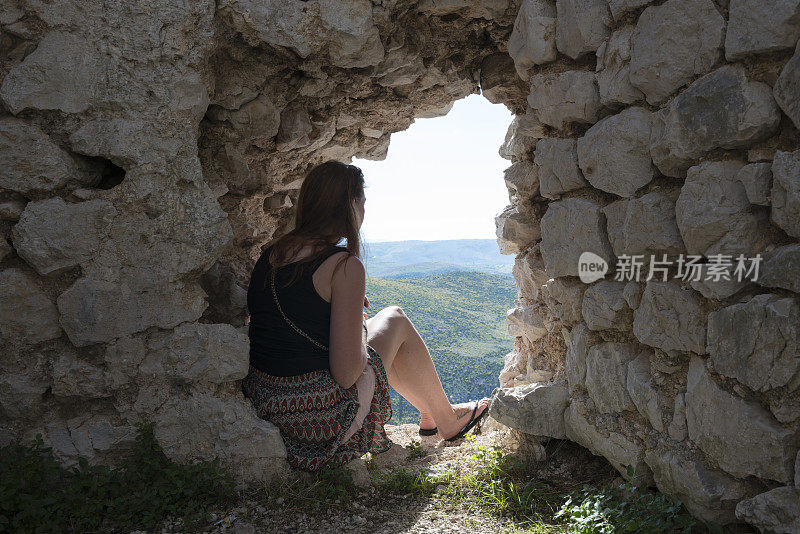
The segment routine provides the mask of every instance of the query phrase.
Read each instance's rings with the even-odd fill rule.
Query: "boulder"
[[[738,518],[756,527],[762,532],[769,532],[777,534],[792,534],[800,531],[800,488],[787,486],[776,488],[739,502],[736,507],[735,511]]]
[[[49,381],[41,377],[30,376],[26,374],[20,374],[4,372],[0,376],[0,414],[11,419],[34,418],[39,417],[39,411],[43,403],[45,393],[51,386]]]
[[[589,286],[584,293],[582,304],[582,317],[589,329],[594,330],[611,330],[626,331],[630,329],[632,320],[632,312],[624,298],[623,291],[626,283],[610,280],[602,280]]]
[[[739,171],[735,178],[744,185],[749,202],[756,205],[769,206],[770,202],[772,178],[771,163],[767,162],[759,162],[745,165]]]
[[[527,214],[521,213],[518,207],[511,205],[505,208],[500,214],[495,217],[497,241],[501,254],[517,254],[525,250],[541,237],[540,228]]]
[[[725,31],[725,20],[711,0],[669,0],[661,5],[647,7],[640,16],[633,34],[629,77],[631,83],[646,95],[648,103],[655,105],[661,104],[676,90],[700,75],[707,73],[716,63],[720,57]]]
[[[651,281],[647,282],[638,308],[634,311],[633,330],[635,336],[642,343],[667,351],[671,350],[690,351],[700,354],[706,353],[706,314],[703,310],[701,300],[697,293],[690,289],[685,289],[672,282]]]
[[[530,70],[533,66],[550,62],[556,59],[556,8],[552,0],[524,0],[518,12],[508,44],[508,53],[513,58],[516,70],[520,78],[528,82],[530,75]]]
[[[12,201],[0,202],[0,220],[17,221],[24,210],[26,202],[15,200],[10,200]]]
[[[761,478],[786,483],[791,481],[797,448],[794,437],[794,433],[779,426],[770,413],[755,402],[745,400],[722,389],[711,377],[703,360],[697,356],[690,360],[685,398],[689,439],[721,468],[735,477],[742,478],[752,475]]]
[[[675,398],[673,410],[673,416],[667,431],[670,438],[679,442],[685,440],[688,434],[686,420],[686,416],[685,393],[678,393]]]
[[[773,183],[771,193],[772,204],[771,217],[772,221],[783,229],[788,234],[796,238],[800,238],[800,150],[792,152],[777,151],[772,166]]]
[[[504,171],[504,176],[505,182],[512,204],[517,205],[523,204],[528,202],[539,193],[539,176],[538,167],[533,163],[529,161],[519,161],[514,163]]]
[[[764,287],[774,287],[787,289],[796,293],[800,293],[800,258],[800,244],[790,244],[770,251],[763,254],[763,258],[759,270],[759,275],[755,282]]]
[[[345,4],[329,0],[313,0],[299,10],[293,3],[285,0],[268,0],[259,2],[252,0],[223,0],[216,8],[222,11],[228,11],[234,14],[235,28],[242,33],[266,44],[289,48],[303,58],[316,54],[327,56],[333,65],[344,68],[367,67],[379,64],[385,55],[378,30],[372,18],[372,4],[367,0],[358,0]]]
[[[136,432],[134,427],[116,422],[114,417],[107,415],[82,415],[63,422],[46,423],[43,428],[28,432],[25,436],[32,438],[38,433],[42,434],[43,440],[48,446],[52,447],[54,455],[60,460],[65,467],[77,466],[79,458],[86,458],[90,465],[99,463],[107,453],[127,449],[133,444]]]
[[[800,40],[792,57],[785,65],[774,85],[773,92],[775,100],[780,107],[792,121],[796,127],[800,129],[800,98],[797,97],[800,92]]]
[[[620,20],[625,13],[647,5],[653,2],[653,0],[608,0],[610,10],[615,21]]]
[[[71,179],[81,182],[88,182],[87,177],[69,154],[58,146],[41,129],[14,118],[5,118],[0,120],[0,187],[26,195],[35,192],[49,192],[59,189]],[[8,218],[12,219],[19,206],[18,201],[4,203]]]
[[[196,285],[185,285],[181,283],[166,283],[161,287],[137,292],[127,284],[85,277],[78,280],[66,291],[57,298],[57,306],[61,315],[60,321],[72,344],[78,347],[110,341],[122,336],[142,331],[153,326],[170,329],[185,321],[195,321],[201,316],[206,306],[205,293]]]
[[[599,256],[613,267],[615,260],[606,232],[606,221],[600,204],[584,198],[569,198],[550,203],[541,221],[541,249],[547,274],[552,277],[569,276],[578,276],[579,256],[584,252],[591,252]]]
[[[567,325],[577,324],[582,318],[582,298],[587,286],[578,280],[559,277],[561,278],[550,279],[542,288],[542,296],[550,313]]]
[[[586,447],[594,454],[604,456],[620,473],[625,478],[630,480],[627,470],[627,466],[631,466],[638,479],[637,482],[646,485],[653,484],[652,471],[644,461],[644,449],[643,445],[619,432],[614,430],[611,426],[604,424],[594,424],[590,418],[590,412],[587,406],[580,400],[572,399],[564,414],[566,434],[568,439]]]
[[[531,299],[535,299],[539,298],[542,285],[547,282],[548,277],[544,269],[544,264],[538,249],[538,245],[534,245],[528,252],[515,258],[515,262],[512,271],[513,276],[519,288],[521,296]]]
[[[725,65],[693,82],[690,86],[672,100],[668,106],[655,113],[650,141],[651,155],[655,164],[664,175],[678,177],[695,161],[708,152],[716,148],[732,149],[745,147],[769,137],[777,131],[780,120],[780,113],[768,85],[758,82],[748,81],[744,70],[741,66]]]
[[[53,377],[52,394],[59,397],[102,398],[111,396],[110,381],[104,370],[86,361],[81,360],[75,354],[67,353],[62,355],[53,364]]]
[[[631,343],[604,342],[598,345],[591,346],[588,350],[586,358],[586,373],[585,384],[591,398],[600,413],[616,413],[636,409],[626,388],[628,362],[636,358],[639,352],[639,347]]]
[[[708,299],[723,300],[735,294],[748,285],[755,272],[750,270],[752,262],[750,258],[744,258],[741,269],[738,261],[734,258],[721,255],[711,257],[709,263],[694,264],[690,267],[684,267],[692,288],[699,292]]]
[[[661,261],[663,254],[673,256],[686,252],[675,217],[675,202],[668,196],[656,190],[636,198],[619,200],[604,207],[603,212],[606,216],[609,241],[617,257],[624,255],[634,256],[639,255],[644,256],[643,260],[649,267],[650,255]]]
[[[528,108],[530,112],[525,115],[515,115],[507,131],[504,142],[501,146],[498,152],[501,157],[514,161],[519,160],[525,161],[530,160],[530,155],[533,151],[538,139],[544,136],[544,127],[537,119],[533,110]]]
[[[756,391],[765,391],[787,385],[800,371],[800,306],[793,298],[782,298],[778,295],[763,294],[755,296],[748,301],[721,308],[709,314],[707,349],[717,373],[735,379]]]
[[[59,197],[45,200],[29,202],[12,232],[18,255],[43,275],[57,274],[65,270],[85,262],[94,257],[106,239],[117,213],[112,203],[106,200],[98,199],[69,204]]]
[[[575,139],[542,138],[536,144],[534,161],[538,168],[540,194],[544,197],[551,199],[558,199],[563,193],[582,188],[589,185],[583,176],[578,165],[577,147]]]
[[[728,9],[728,25],[725,41],[725,53],[727,61],[735,61],[751,55],[793,49],[800,36],[800,0],[780,0],[767,3],[756,0],[731,0]]]
[[[561,130],[571,123],[594,123],[597,119],[601,105],[594,73],[586,71],[566,71],[561,73],[539,74],[531,76],[530,81],[531,91],[527,98],[528,104],[534,109],[539,120],[544,123]]]
[[[526,306],[518,307],[508,311],[506,321],[507,321],[509,334],[513,336],[521,336],[529,343],[533,343],[548,333],[545,326],[537,305]]]
[[[40,289],[36,279],[17,267],[0,271],[0,337],[9,342],[21,344],[33,344],[61,337],[62,332],[59,322],[58,312],[55,305],[45,292]]]
[[[730,160],[717,162],[705,162],[688,170],[686,179],[675,205],[677,224],[689,254],[710,256],[718,254],[730,255],[734,258],[740,254],[748,256],[762,250],[766,242],[764,216],[752,209],[744,185],[735,177],[742,166],[741,162]]]
[[[586,375],[586,360],[591,341],[589,329],[585,323],[581,322],[573,327],[570,333],[568,346],[565,358],[565,373],[571,393],[578,386],[584,386]]]
[[[630,82],[630,75],[631,39],[634,30],[633,26],[628,25],[616,30],[611,36],[597,51],[596,77],[601,103],[605,106],[611,108],[635,103],[643,99],[645,95]]]
[[[572,59],[576,59],[588,53],[595,52],[608,36],[612,25],[611,14],[606,0],[556,0],[557,17],[556,22],[556,41],[558,50]]]
[[[563,383],[535,383],[529,385],[497,389],[492,396],[489,408],[489,415],[496,420],[507,426],[531,435],[561,439],[566,438],[564,423],[564,412],[569,402],[567,388]]]
[[[138,374],[139,366],[145,357],[146,351],[146,346],[144,338],[140,336],[123,336],[115,340],[107,345],[104,357],[108,379],[112,388],[119,388],[133,381]]]
[[[664,432],[663,415],[659,402],[659,390],[655,387],[652,375],[650,359],[652,352],[647,350],[639,353],[636,358],[630,361],[627,367],[626,388],[631,399],[638,412],[649,421],[652,427],[659,432]]]
[[[651,181],[654,175],[649,148],[649,141],[653,114],[641,107],[632,107],[612,116],[606,117],[591,127],[577,142],[577,152],[579,165],[585,178],[596,188],[624,197],[630,197],[639,189]]]
[[[693,515],[703,520],[724,525],[737,522],[734,510],[738,502],[751,492],[751,487],[744,482],[713,468],[694,455],[681,448],[660,448],[646,452],[645,460],[653,472],[656,484],[661,491],[681,501]]]

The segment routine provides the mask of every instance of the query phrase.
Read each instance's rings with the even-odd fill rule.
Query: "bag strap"
[[[288,318],[282,309],[278,300],[275,285],[275,269],[270,269],[271,289],[277,308],[289,326],[320,348],[328,352],[328,347],[318,342],[304,332]]]

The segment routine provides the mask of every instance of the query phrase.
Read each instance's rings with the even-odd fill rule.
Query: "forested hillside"
[[[512,277],[475,272],[454,271],[445,273],[401,279],[367,277],[367,295],[370,301],[370,317],[386,306],[399,305],[416,326],[429,348],[445,390],[453,402],[462,402],[488,395],[498,384],[498,376],[503,366],[503,356],[510,351],[513,340],[507,333],[505,322],[506,311],[512,307],[517,290]],[[418,423],[418,411],[392,389],[393,424]]]
[[[365,263],[368,275],[386,278],[403,278],[442,273],[456,270],[481,272],[510,276],[514,261],[514,255],[500,255],[496,239],[457,239],[455,240],[423,241],[416,240],[385,242],[369,242],[365,244]]]

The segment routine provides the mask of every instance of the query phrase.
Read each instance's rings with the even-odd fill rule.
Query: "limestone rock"
[[[671,350],[690,351],[700,354],[706,353],[706,316],[697,293],[690,289],[684,289],[672,282],[651,281],[647,282],[638,308],[634,312],[633,331],[639,342],[667,351]]]
[[[727,61],[735,61],[750,55],[776,51],[793,49],[800,36],[800,2],[796,0],[784,0],[766,3],[755,0],[731,0],[728,7],[729,15],[725,43],[725,52]]]
[[[741,148],[768,137],[777,131],[780,120],[780,113],[767,85],[760,82],[748,81],[743,68],[738,66],[725,65],[698,79],[670,102],[669,106],[654,114],[654,119],[650,142],[653,162],[667,176],[680,176],[685,169],[707,152],[716,148]]]
[[[65,113],[80,113],[86,111],[94,102],[103,97],[102,93],[104,85],[103,60],[94,45],[82,37],[55,29],[46,34],[33,52],[8,72],[0,86],[0,98],[12,113],[17,114],[24,109],[59,110]]]
[[[652,114],[643,108],[633,106],[620,113],[603,119],[589,129],[577,142],[577,152],[579,164],[585,178],[596,188],[625,197],[631,197],[636,190],[650,182],[654,175],[649,149],[649,142],[652,120]]]
[[[562,73],[552,74],[538,74],[531,76],[530,83],[531,91],[527,98],[528,104],[536,111],[538,119],[542,122],[558,129],[562,129],[571,122],[593,124],[597,119],[601,105],[594,73],[586,71],[567,71]]]
[[[627,410],[633,410],[635,407],[626,388],[628,362],[637,357],[638,349],[634,344],[628,343],[605,342],[598,345],[591,346],[588,351],[586,361],[586,388],[597,409],[601,413],[617,413]]]
[[[686,416],[685,393],[678,393],[675,398],[672,420],[667,430],[669,437],[676,441],[681,441],[685,440],[687,436]]]
[[[539,194],[539,176],[537,166],[528,161],[520,161],[513,164],[504,171],[504,178],[513,205],[518,205],[531,200],[535,196]]]
[[[134,442],[136,429],[131,426],[115,423],[112,417],[105,415],[78,416],[65,422],[47,423],[42,430],[27,433],[32,437],[37,433],[41,433],[45,443],[53,448],[53,453],[61,460],[65,467],[77,466],[79,457],[87,458],[90,464],[98,463],[105,453],[127,448]]]
[[[155,437],[168,457],[175,461],[184,462],[196,460],[210,460],[217,456],[230,468],[238,480],[265,481],[285,464],[279,460],[286,457],[286,451],[278,429],[268,421],[258,418],[246,399],[233,397],[219,398],[196,390],[191,396],[183,395],[171,397],[153,416]]]
[[[645,97],[642,92],[630,82],[630,60],[631,40],[634,28],[633,26],[625,26],[612,33],[608,41],[601,45],[597,52],[596,76],[601,102],[605,107],[614,107],[631,104],[641,100]]]
[[[0,263],[7,256],[13,252],[13,248],[8,243],[5,239],[0,238]]]
[[[0,119],[0,173],[0,187],[24,194],[35,192],[48,192],[60,188],[71,179],[80,179],[82,172],[70,155],[59,147],[41,130],[22,121],[12,118]]]
[[[707,347],[717,373],[734,379],[759,392],[787,385],[800,371],[800,306],[792,299],[770,294],[761,294],[747,301],[722,308],[708,315],[708,338]]]
[[[550,0],[524,0],[515,19],[513,30],[508,41],[508,53],[513,58],[516,70],[520,78],[528,82],[530,75],[529,70],[535,65],[547,63],[556,59],[556,7]]]
[[[707,162],[690,168],[675,206],[677,224],[689,253],[709,256],[717,254],[734,255],[743,254],[749,257],[762,249],[765,242],[763,217],[752,210],[745,188],[736,177],[742,166],[741,162],[731,161]]]
[[[558,50],[572,59],[576,59],[588,53],[595,52],[608,36],[610,32],[611,20],[611,14],[606,0],[556,0],[557,15],[556,28],[556,39]]]
[[[499,17],[505,12],[509,5],[509,0],[422,0],[418,5],[417,9],[421,12],[433,15],[441,16],[458,13],[462,13],[472,18],[482,18],[491,20]]]
[[[31,376],[13,373],[1,373],[0,378],[0,414],[4,414],[6,417],[14,419],[34,417],[38,416],[45,392],[50,388],[50,383],[46,380]]]
[[[541,138],[536,144],[534,162],[539,168],[540,193],[544,198],[557,199],[563,193],[589,186],[579,169],[576,143],[575,139]]]
[[[790,290],[800,294],[800,275],[800,244],[790,244],[770,251],[763,254],[763,258],[760,267],[760,273],[756,281],[759,285],[767,287],[776,287]]]
[[[61,316],[60,321],[73,345],[80,347],[95,343],[107,342],[122,336],[142,331],[152,326],[169,329],[185,321],[194,321],[200,317],[206,305],[204,292],[195,285],[172,284],[166,283],[160,288],[137,293],[129,285],[85,277],[78,280],[56,300]]]
[[[637,357],[628,363],[626,383],[627,391],[638,412],[647,419],[655,430],[659,432],[664,432],[663,416],[659,401],[659,393],[654,384],[651,372],[650,358],[652,351],[641,351]]]
[[[800,531],[800,488],[787,486],[775,488],[751,498],[743,500],[736,505],[736,517],[756,527],[763,532],[772,532],[778,534],[791,534]]]
[[[544,325],[543,320],[536,305],[528,306],[518,307],[508,311],[507,316],[508,329],[510,335],[521,336],[526,339],[529,343],[533,343],[548,333]]]
[[[532,299],[538,299],[542,285],[546,283],[548,279],[544,269],[544,264],[538,251],[538,245],[535,245],[529,252],[516,258],[512,271],[513,276],[516,281],[522,296]]]
[[[630,465],[641,482],[645,484],[652,483],[652,472],[644,461],[644,449],[642,445],[620,433],[609,429],[604,425],[596,426],[589,420],[589,410],[583,402],[572,399],[564,414],[567,438],[586,447],[594,454],[604,456],[620,473],[624,478],[629,479],[626,466]]]
[[[282,0],[269,0],[263,3],[250,0],[225,0],[218,5],[218,9],[227,9],[235,14],[234,19],[237,29],[267,44],[290,48],[303,58],[313,54],[326,54],[334,65],[345,68],[364,67],[378,64],[384,58],[384,50],[378,30],[372,18],[372,6],[369,0],[358,0],[345,4],[328,0],[312,0],[302,9],[297,9],[293,3]]]
[[[652,0],[608,0],[609,7],[611,11],[613,18],[618,21],[624,14],[630,11],[652,3]]]
[[[800,128],[800,98],[797,96],[800,91],[800,42],[799,40],[795,52],[790,60],[786,63],[774,85],[773,91],[775,100],[783,111],[793,122],[796,128]]]
[[[770,206],[770,201],[772,177],[771,164],[768,162],[761,162],[748,164],[741,168],[736,177],[745,187],[747,197],[751,204]]]
[[[524,374],[526,367],[526,357],[522,353],[515,351],[507,353],[504,359],[504,367],[499,376],[499,381],[502,387],[510,383],[516,377]]]
[[[513,161],[518,160],[526,161],[530,160],[530,154],[536,144],[537,139],[544,136],[544,126],[539,123],[532,109],[528,108],[532,113],[524,115],[515,115],[507,131],[504,142],[501,146],[498,153],[502,157]]]
[[[629,307],[634,310],[639,306],[643,289],[643,284],[633,281],[627,281],[623,290],[623,295]]]
[[[661,491],[681,500],[692,514],[706,521],[710,521],[723,525],[737,522],[734,512],[737,502],[750,492],[749,485],[723,472],[713,469],[697,457],[681,449],[659,449],[646,452],[645,460],[652,469],[656,483]]]
[[[724,261],[692,265],[693,270],[690,280],[691,287],[702,294],[706,298],[718,300],[723,300],[735,294],[748,285],[754,273],[747,274],[752,264],[748,257],[743,263],[745,270],[739,270],[739,262],[732,258],[728,261],[724,256],[714,256]],[[690,268],[685,268],[686,272],[689,272]]]
[[[39,287],[35,279],[17,267],[0,271],[0,333],[4,339],[14,343],[33,344],[57,338],[62,333],[58,318],[56,307],[50,299]]]
[[[0,220],[17,221],[24,210],[26,202],[11,200],[13,201],[0,202]]]
[[[658,191],[654,191],[636,198],[619,200],[604,207],[603,212],[606,217],[609,240],[617,257],[624,255],[642,255],[644,263],[649,266],[650,255],[661,261],[663,254],[676,255],[686,252],[675,218],[675,204],[670,197]]]
[[[107,374],[110,385],[114,388],[119,388],[131,382],[138,374],[139,366],[145,357],[146,349],[145,342],[142,337],[124,336],[115,340],[107,346],[104,358],[106,365]]]
[[[17,253],[42,275],[55,274],[85,262],[94,256],[106,237],[117,212],[113,205],[107,200],[96,199],[67,205],[59,196],[48,200],[29,202],[19,221],[13,228],[13,235]]]
[[[630,329],[632,318],[631,310],[624,299],[623,292],[625,284],[621,282],[610,280],[602,280],[590,286],[584,293],[582,304],[582,317],[590,330],[616,330],[625,331]]]
[[[306,110],[300,103],[292,103],[281,112],[281,117],[276,142],[278,150],[284,151],[307,146],[310,142],[309,136],[313,129],[310,119]]]
[[[527,248],[541,237],[540,227],[525,214],[520,212],[518,208],[512,205],[505,208],[500,214],[495,217],[496,231],[498,244],[501,254],[518,254]]]
[[[542,296],[549,310],[556,317],[567,325],[577,324],[582,318],[582,299],[587,286],[581,282],[574,279],[566,278],[555,278],[548,281],[542,288]]]
[[[725,20],[711,0],[669,0],[661,5],[647,7],[640,16],[633,34],[630,68],[630,82],[645,94],[649,103],[655,105],[662,103],[677,89],[710,70],[720,57],[725,31]]]
[[[606,233],[606,223],[601,204],[583,198],[570,198],[550,203],[541,221],[542,238],[541,247],[547,273],[552,277],[578,275],[578,260],[582,252],[589,251],[603,258],[610,266],[614,266],[614,255]]]
[[[707,456],[715,461],[722,469],[735,476],[742,478],[750,475],[785,483],[790,482],[796,450],[793,433],[783,428],[776,423],[770,413],[757,404],[737,397],[720,388],[711,378],[702,359],[695,357],[690,362],[686,396],[687,423],[689,437]]]
[[[505,425],[531,435],[562,439],[566,437],[564,425],[564,412],[569,402],[566,385],[559,383],[546,384],[542,383],[535,383],[530,385],[511,388],[500,388],[493,393],[489,409],[490,416]]]
[[[586,372],[586,360],[590,344],[590,335],[589,330],[586,324],[582,322],[572,328],[565,358],[565,373],[571,393],[578,386],[582,386],[585,384]]]
[[[104,371],[100,368],[78,358],[73,354],[66,353],[53,363],[53,382],[52,391],[55,396],[66,397],[101,398],[110,396],[109,380]]]
[[[773,183],[771,194],[772,204],[771,216],[772,221],[793,237],[800,238],[800,150],[792,152],[777,151],[772,165]]]

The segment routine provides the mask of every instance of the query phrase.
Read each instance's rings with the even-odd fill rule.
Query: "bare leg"
[[[368,331],[367,341],[379,354],[386,369],[390,385],[418,409],[422,416],[421,423],[427,427],[438,426],[441,438],[453,437],[469,420],[470,410],[459,418],[454,408],[450,403],[444,391],[427,347],[416,329],[400,307],[392,306],[384,309],[367,321]],[[478,415],[487,408],[488,398],[483,398],[477,412]]]

